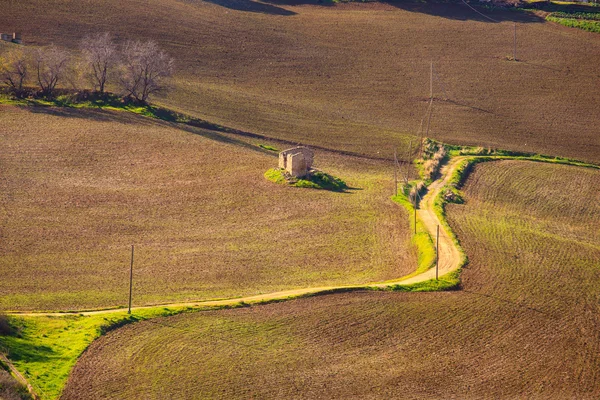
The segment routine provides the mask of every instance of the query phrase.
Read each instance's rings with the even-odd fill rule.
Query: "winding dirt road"
[[[404,277],[388,281],[354,285],[312,287],[261,294],[246,297],[216,300],[211,300],[162,304],[132,307],[132,311],[160,307],[170,307],[174,308],[187,307],[197,308],[204,307],[234,306],[242,303],[251,304],[288,299],[321,293],[366,288],[385,288],[400,285],[407,285],[435,279],[435,267],[413,277]],[[457,157],[452,159],[442,169],[441,177],[429,186],[429,190],[422,200],[417,211],[418,216],[431,236],[435,245],[436,231],[439,224],[440,228],[439,259],[439,268],[438,275],[442,276],[459,268],[461,257],[460,251],[449,236],[432,208],[435,199],[441,190],[446,184],[455,169],[465,157]],[[101,310],[57,312],[13,313],[13,315],[30,316],[92,315],[96,314],[127,313],[127,308],[113,308]]]
[[[429,233],[435,245],[435,241],[437,228],[439,225],[439,250],[438,275],[440,276],[459,269],[461,258],[461,254],[459,250],[433,210],[434,201],[442,189],[448,182],[457,166],[464,160],[464,157],[457,157],[452,159],[449,163],[442,168],[441,178],[435,181],[429,186],[429,190],[422,200],[417,211],[417,216],[422,222]],[[423,273],[401,281],[402,284],[409,284],[421,282],[434,279],[436,274],[435,268],[431,268]]]

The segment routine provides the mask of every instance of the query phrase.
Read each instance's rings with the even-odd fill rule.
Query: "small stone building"
[[[291,175],[298,178],[306,176],[310,170],[312,166],[314,156],[314,152],[307,147],[300,146],[285,150],[279,153],[279,167],[287,171]]]

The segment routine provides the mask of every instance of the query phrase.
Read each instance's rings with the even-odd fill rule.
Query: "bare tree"
[[[87,36],[81,41],[80,46],[82,53],[85,66],[85,74],[92,84],[94,89],[104,94],[106,84],[111,75],[118,63],[119,59],[117,47],[109,33],[101,33],[95,35]]]
[[[42,92],[46,96],[52,96],[55,88],[59,81],[64,78],[68,70],[68,64],[71,57],[67,51],[62,50],[52,44],[51,46],[39,49],[36,53],[34,64],[38,84]]]
[[[145,42],[135,41],[129,41],[124,46],[122,52],[123,72],[121,78],[121,84],[127,95],[133,97],[140,102],[145,103],[151,94],[163,91],[166,89],[165,79],[172,75],[174,68],[174,59],[160,49],[156,43],[152,41]]]
[[[28,76],[28,64],[29,52],[22,47],[14,47],[4,53],[0,59],[0,78],[5,84],[9,86],[12,91],[17,97],[21,97],[23,93],[23,88]]]

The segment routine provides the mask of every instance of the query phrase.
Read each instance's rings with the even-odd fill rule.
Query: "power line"
[[[461,1],[468,7],[480,15],[489,20],[498,23],[500,23],[500,21],[494,19],[482,13],[474,8],[470,5],[464,0]]]

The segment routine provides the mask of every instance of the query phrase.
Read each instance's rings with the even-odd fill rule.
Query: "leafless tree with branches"
[[[119,61],[119,56],[118,49],[112,37],[109,33],[101,33],[93,35],[87,36],[83,38],[80,44],[80,48],[82,52],[84,65],[84,73],[93,86],[94,90],[104,93],[107,82],[117,66]]]
[[[0,78],[11,90],[18,98],[23,94],[23,86],[27,80],[29,72],[29,52],[24,48],[19,46],[8,50],[0,57]]]
[[[121,77],[121,84],[127,95],[132,97],[140,102],[145,103],[150,95],[156,93],[163,91],[167,88],[165,80],[172,75],[174,68],[174,59],[169,56],[166,52],[160,50],[156,42],[150,41],[146,42],[136,41],[128,41],[124,46],[122,50],[122,65],[123,71]]]
[[[59,81],[64,78],[68,69],[68,64],[70,60],[70,56],[68,52],[53,45],[47,47],[38,49],[36,53],[34,64],[38,84],[43,94],[50,97],[53,93]]]

